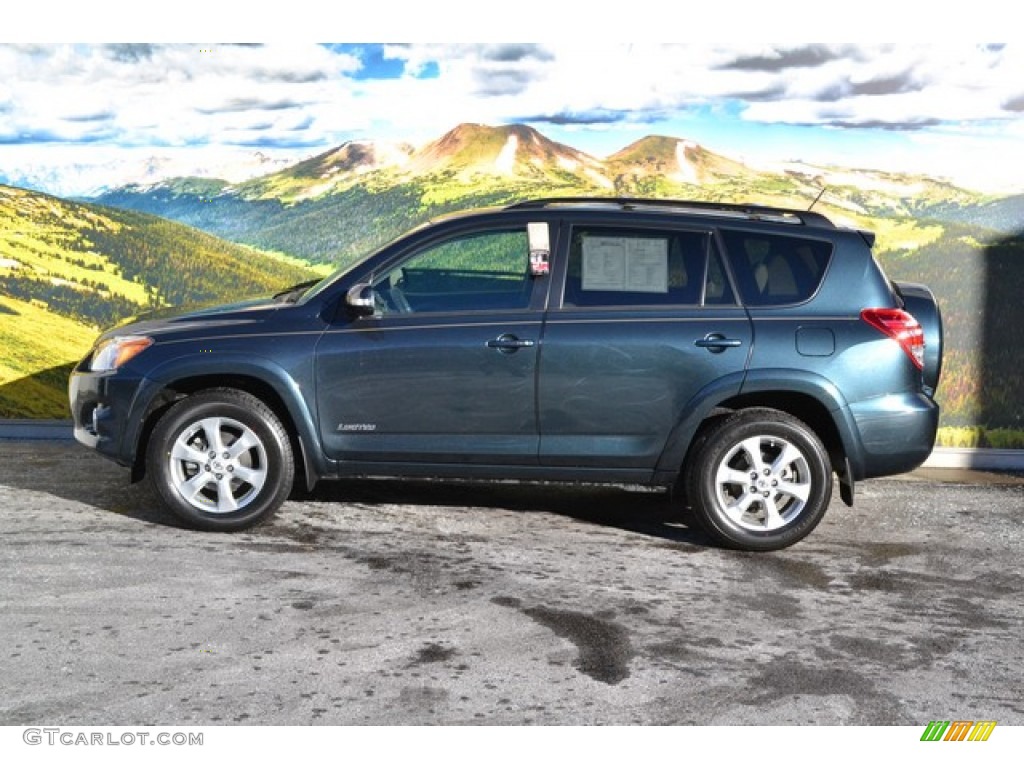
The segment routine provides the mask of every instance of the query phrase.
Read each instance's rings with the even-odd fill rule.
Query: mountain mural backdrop
[[[1024,348],[1013,332],[1024,325],[1024,196],[989,196],[924,176],[781,161],[770,167],[756,167],[678,137],[648,136],[602,159],[550,140],[526,125],[490,126],[463,124],[424,146],[377,142],[350,142],[286,168],[239,184],[211,178],[175,178],[114,189],[88,201],[68,201],[9,187],[0,187],[0,338],[10,353],[0,365],[0,417],[63,416],[63,377],[69,364],[83,356],[100,327],[149,307],[232,299],[277,288],[352,261],[417,224],[448,211],[551,195],[655,197],[759,203],[820,211],[838,223],[876,232],[876,254],[892,279],[925,282],[939,295],[946,327],[946,364],[938,397],[944,409],[942,441],[949,444],[1024,447]]]

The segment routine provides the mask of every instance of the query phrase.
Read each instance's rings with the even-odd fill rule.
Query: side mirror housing
[[[370,283],[358,283],[350,288],[346,295],[346,305],[352,313],[358,316],[372,315],[375,310],[375,304],[374,291]]]

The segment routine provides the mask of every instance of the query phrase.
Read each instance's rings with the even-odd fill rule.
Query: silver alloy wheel
[[[236,420],[224,417],[208,417],[192,423],[180,432],[168,456],[168,469],[175,490],[190,505],[205,512],[219,514],[234,512],[245,507],[259,494],[268,477],[268,464],[266,448],[258,436],[246,425]]]
[[[806,505],[812,490],[810,469],[807,458],[794,444],[777,436],[759,435],[742,440],[729,450],[717,467],[715,477],[715,492],[721,508],[733,523],[749,531],[769,531],[778,529],[788,524],[798,517]]]

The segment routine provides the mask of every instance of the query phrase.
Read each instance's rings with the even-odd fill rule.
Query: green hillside
[[[150,308],[169,305],[199,304],[264,294],[311,277],[310,268],[222,240],[181,224],[145,214],[71,202],[34,192],[0,185],[0,340],[6,353],[0,361],[0,418],[64,416],[67,367],[85,355],[99,330]]]
[[[96,328],[83,322],[54,313],[40,302],[18,300],[0,294],[0,348],[6,351],[0,361],[0,418],[67,418],[67,378],[71,369],[90,347],[97,334]]]

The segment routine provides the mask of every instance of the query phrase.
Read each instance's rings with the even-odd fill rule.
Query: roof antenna
[[[824,194],[827,190],[827,186],[823,186],[818,194],[814,200],[808,208],[807,211],[810,212],[813,208],[820,200]]]

